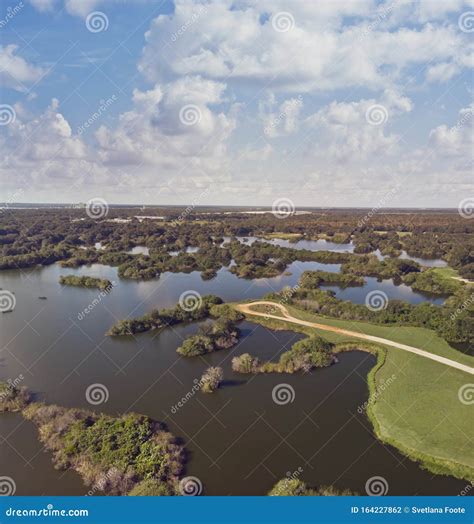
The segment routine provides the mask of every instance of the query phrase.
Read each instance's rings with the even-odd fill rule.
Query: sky
[[[474,0],[313,0],[236,0],[232,1],[180,0],[3,0],[0,15],[0,202],[81,203],[98,197],[111,204],[167,204],[271,206],[276,201],[288,201],[297,207],[456,207],[467,200],[474,202],[473,122]]]

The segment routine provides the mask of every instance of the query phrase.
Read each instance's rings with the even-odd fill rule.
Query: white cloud
[[[472,155],[474,150],[474,134],[473,130],[474,120],[474,103],[471,103],[469,107],[464,108],[459,111],[458,120],[455,125],[449,127],[445,124],[438,126],[430,132],[430,143],[435,150],[440,154],[451,156],[465,156],[467,160],[472,159]]]
[[[205,15],[197,16],[198,4],[189,0],[177,1],[174,14],[157,16],[146,36],[146,44],[139,67],[149,80],[156,82],[177,75],[200,75],[229,82],[246,82],[251,85],[270,85],[272,89],[291,92],[303,92],[363,86],[373,89],[385,88],[397,82],[405,68],[428,61],[434,63],[452,61],[468,44],[468,37],[455,25],[443,25],[427,23],[421,27],[399,28],[390,32],[374,23],[368,27],[366,21],[378,12],[373,1],[328,3],[248,1],[244,3],[216,2],[205,3]],[[290,10],[296,26],[285,32],[276,32],[271,22],[271,15],[281,10]],[[433,8],[434,15],[438,16],[439,10]],[[370,16],[363,21],[361,15]]]
[[[16,54],[18,47],[17,45],[9,45],[5,46],[0,46],[0,81],[4,86],[15,90],[19,92],[27,92],[28,86],[38,81],[46,73],[44,69],[33,65],[29,63],[24,59]]]
[[[34,7],[40,12],[50,12],[54,10],[56,2],[56,0],[30,0],[30,4]]]
[[[399,138],[396,134],[387,132],[386,128],[400,115],[411,111],[413,106],[410,99],[391,90],[386,90],[380,100],[372,99],[366,99],[355,102],[333,102],[306,119],[305,123],[308,128],[316,131],[317,146],[313,148],[313,154],[330,161],[349,162],[365,160],[369,157],[377,156],[378,158],[393,154],[398,150]]]
[[[276,102],[274,95],[272,93],[267,100],[260,103],[259,106],[260,117],[263,123],[264,134],[269,138],[291,134],[297,131],[299,126],[299,117],[303,107],[303,103],[301,95],[283,101],[275,111],[274,106]]]
[[[123,172],[132,170],[139,173],[140,180],[148,184],[166,185],[172,193],[189,176],[189,181],[180,187],[182,192],[190,191],[198,184],[208,184],[221,178],[228,169],[227,142],[235,127],[235,108],[231,107],[227,114],[214,108],[223,102],[222,95],[226,85],[195,77],[188,77],[165,85],[157,86],[148,92],[133,91],[134,108],[121,115],[117,126],[113,130],[102,125],[96,133],[100,161],[107,169]],[[198,116],[193,125],[186,125],[182,120],[182,109],[190,106]],[[134,179],[126,182],[135,184]]]
[[[371,205],[393,185],[403,183],[394,205],[430,204],[430,199],[454,198],[466,189],[472,172],[472,105],[461,110],[458,124],[427,126],[423,120],[423,97],[429,103],[438,83],[443,83],[441,97],[449,112],[454,96],[446,96],[451,81],[458,99],[462,86],[457,77],[474,65],[470,36],[458,28],[458,15],[472,7],[474,0],[423,1],[401,0],[369,0],[320,2],[277,0],[177,0],[173,13],[156,17],[145,35],[145,44],[137,65],[147,86],[133,89],[129,107],[111,118],[110,124],[100,126],[87,144],[72,131],[66,115],[60,112],[56,101],[41,115],[33,117],[23,103],[15,105],[18,120],[6,129],[1,144],[6,152],[2,179],[28,181],[37,192],[53,188],[99,188],[91,196],[117,194],[122,201],[160,202],[160,196],[174,202],[190,202],[198,188],[213,187],[223,203],[267,204],[282,194],[303,205]],[[16,55],[15,45],[0,49],[5,84],[21,92],[45,73]],[[118,1],[80,0],[31,0],[38,10],[49,11],[62,4],[70,15],[85,17],[96,8],[127,5]],[[275,14],[289,11],[289,31],[274,30]],[[416,144],[410,143],[416,133]]]
[[[85,18],[89,13],[95,10],[97,6],[101,3],[101,0],[65,0],[65,7],[68,13]]]

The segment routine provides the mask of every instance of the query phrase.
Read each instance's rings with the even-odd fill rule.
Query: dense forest
[[[112,207],[105,218],[95,219],[88,217],[84,209],[6,209],[0,217],[0,269],[22,268],[59,263],[66,268],[97,263],[116,266],[119,279],[158,279],[163,272],[200,272],[203,279],[212,279],[220,269],[226,268],[241,279],[273,277],[283,274],[294,260],[340,264],[340,273],[320,271],[304,273],[297,290],[291,293],[291,300],[301,306],[329,316],[373,321],[382,323],[401,322],[434,329],[450,342],[472,344],[474,337],[474,313],[471,287],[462,281],[474,280],[474,221],[463,218],[455,211],[419,211],[381,210],[365,221],[365,210],[314,210],[310,213],[291,216],[282,221],[270,213],[248,214],[229,208],[200,208],[184,215],[181,208],[148,208],[144,218],[142,209]],[[336,299],[330,292],[321,290],[320,285],[327,284],[342,287],[363,285],[365,278],[392,279],[397,284],[403,283],[415,290],[448,297],[443,308],[426,303],[416,306],[392,300],[384,311],[374,312],[365,307]],[[211,307],[221,302],[214,297],[205,298],[199,309],[189,312],[180,309],[152,312],[142,318],[123,321],[109,330],[111,335],[130,334],[163,327],[170,324],[208,318]],[[353,251],[316,251],[292,248],[294,241],[319,239],[353,247]],[[62,284],[105,286],[91,277],[62,277]],[[409,258],[439,258],[450,264],[448,268],[430,268]],[[269,242],[277,237],[289,240],[288,248]],[[136,255],[131,251],[138,246],[147,249]],[[257,237],[253,243],[242,241],[242,237]]]
[[[270,276],[282,272],[288,263],[295,260],[295,250],[270,245],[246,246],[232,240],[221,248],[224,238],[256,236],[262,239],[293,235],[293,239],[325,239],[339,243],[353,241],[356,254],[366,255],[377,250],[390,257],[396,257],[405,251],[411,257],[442,258],[464,278],[474,279],[474,224],[453,211],[379,211],[367,221],[363,220],[366,210],[321,210],[280,220],[269,213],[252,215],[213,208],[195,210],[183,218],[181,208],[159,208],[147,209],[146,216],[159,218],[141,218],[139,208],[111,208],[107,216],[98,220],[87,217],[85,209],[12,209],[4,210],[0,218],[0,269],[28,267],[51,264],[58,261],[70,267],[99,262],[119,267],[119,276],[123,278],[154,278],[164,271],[202,271],[204,278],[212,278],[216,270],[228,265],[233,258],[237,264],[233,270],[240,276]],[[336,263],[347,262],[355,258],[344,253],[329,253],[300,252],[297,259]],[[128,252],[135,246],[147,246],[150,255],[133,255]],[[199,247],[199,251],[191,253],[186,252],[188,247]],[[96,243],[101,243],[101,249],[96,249]]]

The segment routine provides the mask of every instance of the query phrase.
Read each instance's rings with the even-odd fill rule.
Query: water
[[[446,297],[442,297],[414,291],[408,286],[404,284],[396,285],[392,280],[388,279],[380,281],[373,277],[365,277],[366,285],[359,287],[350,287],[343,289],[336,286],[322,285],[320,289],[333,291],[338,299],[344,300],[348,300],[356,304],[365,304],[367,294],[371,292],[381,292],[385,293],[389,300],[399,300],[415,304],[419,304],[423,302],[429,302],[438,305],[442,305]]]
[[[354,252],[354,245],[351,243],[341,244],[320,239],[321,240],[300,240],[296,242],[290,242],[289,240],[276,238],[268,240],[260,237],[248,236],[250,237],[236,237],[240,242],[247,245],[251,245],[256,241],[265,242],[270,244],[299,250],[304,249],[315,251]],[[232,237],[224,237],[224,242],[229,242]]]
[[[328,251],[354,253],[355,246],[352,242],[343,244],[333,242],[321,239],[319,240],[300,240],[294,243],[284,239],[274,239],[268,240],[258,237],[251,236],[247,237],[236,237],[242,244],[251,245],[256,241],[266,242],[275,245],[296,249],[306,249],[312,251]],[[411,259],[426,267],[447,267],[447,263],[441,259],[428,259],[413,257],[410,256],[403,250],[399,258],[404,259]],[[379,249],[372,252],[380,261],[386,258]],[[231,237],[224,237],[224,242],[229,242]]]
[[[410,259],[414,261],[419,263],[421,265],[428,267],[446,267],[448,266],[447,262],[441,259],[428,259],[416,257],[413,257],[409,255],[404,251],[402,251],[402,253],[399,258],[404,259]]]
[[[41,400],[66,406],[101,410],[113,414],[134,410],[165,422],[173,433],[182,439],[190,453],[185,474],[200,477],[207,495],[265,494],[284,474],[302,469],[301,478],[311,484],[331,484],[363,493],[366,480],[373,475],[382,475],[388,480],[391,494],[457,494],[466,484],[448,477],[432,476],[391,448],[380,443],[373,436],[369,422],[356,409],[368,399],[366,375],[374,364],[374,357],[358,351],[341,355],[340,364],[306,375],[238,375],[231,371],[231,357],[247,351],[264,359],[275,359],[301,336],[291,332],[274,332],[252,323],[242,322],[243,339],[235,348],[200,358],[184,359],[175,350],[187,336],[196,332],[198,325],[178,326],[164,331],[116,339],[105,336],[106,330],[119,319],[143,314],[155,306],[174,306],[183,290],[195,289],[202,293],[215,293],[228,300],[260,297],[272,288],[278,289],[297,281],[297,274],[252,282],[239,279],[222,269],[215,280],[202,281],[198,273],[162,275],[159,280],[146,282],[118,281],[115,268],[98,265],[71,270],[54,266],[24,271],[1,271],[0,287],[14,291],[17,302],[13,313],[0,316],[1,380],[13,379],[23,374],[22,383],[36,393]],[[17,414],[0,415],[0,432],[4,439],[0,445],[0,472],[15,479],[18,494],[84,494],[87,490],[74,472],[64,473],[53,468],[50,454],[41,451],[34,426]],[[118,283],[111,292],[92,306],[98,290],[67,287],[58,285],[59,275],[72,272],[108,278]],[[175,414],[172,409],[191,389],[208,365],[222,365],[225,377],[224,387],[210,396],[197,392]],[[97,407],[89,406],[85,398],[86,387],[94,383],[104,384],[109,390],[109,402]],[[272,389],[282,383],[290,384],[295,390],[294,402],[285,406],[276,405],[272,400]],[[295,273],[316,263],[294,263]]]
[[[132,250],[127,251],[128,254],[137,255],[141,254],[145,255],[149,255],[149,248],[145,246],[136,246],[131,249]]]

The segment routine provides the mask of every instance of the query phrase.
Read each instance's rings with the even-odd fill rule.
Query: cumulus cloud
[[[65,7],[68,13],[85,18],[90,12],[94,11],[101,2],[100,0],[65,0]]]
[[[304,205],[370,205],[395,183],[402,187],[392,205],[429,204],[429,193],[455,196],[466,189],[472,166],[472,104],[462,109],[456,122],[425,125],[423,113],[424,103],[440,85],[443,91],[474,65],[472,38],[457,25],[461,13],[474,7],[474,0],[423,1],[401,0],[371,0],[319,2],[278,0],[176,0],[173,12],[152,19],[137,66],[141,76],[126,106],[120,105],[120,115],[113,106],[110,120],[87,137],[87,143],[72,131],[66,114],[59,110],[56,100],[41,114],[33,116],[23,103],[15,105],[17,118],[0,140],[7,154],[1,178],[28,181],[36,188],[77,187],[82,183],[116,194],[133,195],[136,201],[157,202],[159,194],[186,203],[199,188],[214,187],[220,202],[265,204],[281,193]],[[41,78],[45,71],[19,57],[15,46],[0,48],[1,80],[19,93]],[[30,0],[43,13],[62,5],[70,15],[84,18],[92,11],[108,4],[101,0]],[[416,145],[404,137],[416,126]]]
[[[269,138],[291,134],[297,131],[299,127],[299,119],[301,111],[303,107],[303,100],[301,95],[284,100],[275,110],[276,100],[274,94],[269,94],[268,99],[260,102],[259,107],[260,117],[263,123],[264,134]]]
[[[34,7],[40,12],[50,12],[54,10],[56,2],[56,0],[30,0],[30,4]]]
[[[316,131],[318,146],[314,148],[314,154],[335,160],[345,162],[366,159],[370,156],[383,156],[395,153],[398,149],[399,135],[385,131],[399,115],[412,111],[413,106],[411,100],[391,90],[386,90],[380,99],[364,99],[357,102],[333,102],[307,118],[305,123],[308,128]]]
[[[458,120],[453,126],[449,127],[445,124],[438,126],[430,132],[430,144],[435,148],[438,153],[453,156],[465,156],[472,159],[472,154],[474,150],[474,134],[473,130],[474,118],[474,102],[467,107],[463,108],[459,111]]]
[[[30,0],[31,5],[40,12],[53,12],[54,10],[63,6],[68,14],[84,18],[92,11],[96,9],[99,5],[104,3],[104,0],[64,0],[64,4],[61,0]]]
[[[19,92],[27,92],[28,86],[40,80],[46,73],[45,69],[33,65],[29,63],[24,59],[16,54],[18,49],[18,45],[8,45],[4,46],[0,46],[0,81],[4,86],[15,90]]]
[[[174,75],[202,75],[219,80],[246,82],[250,84],[270,85],[275,90],[285,90],[293,93],[363,86],[373,89],[388,87],[398,80],[402,72],[411,66],[428,61],[434,64],[450,61],[468,45],[468,38],[457,27],[427,23],[421,27],[403,28],[388,31],[380,24],[367,24],[377,13],[376,3],[368,1],[323,3],[263,1],[198,3],[187,0],[176,1],[175,14],[157,16],[146,35],[146,44],[139,67],[148,79],[155,82]],[[281,11],[289,11],[290,23],[288,31],[277,31],[272,21]],[[397,5],[387,12],[387,20],[397,10]],[[205,15],[198,16],[199,9],[205,9]],[[440,10],[433,8],[434,15],[439,15]]]
[[[0,175],[5,191],[21,189],[25,194],[45,194],[48,201],[60,187],[63,191],[67,186],[72,192],[85,183],[88,174],[95,173],[93,179],[95,183],[103,183],[99,175],[100,168],[93,162],[93,156],[81,139],[73,134],[71,127],[64,115],[59,112],[57,99],[53,99],[49,107],[40,115],[32,118],[21,106],[16,105],[16,119],[8,126],[7,133],[0,137],[0,146],[5,153],[0,168]]]

